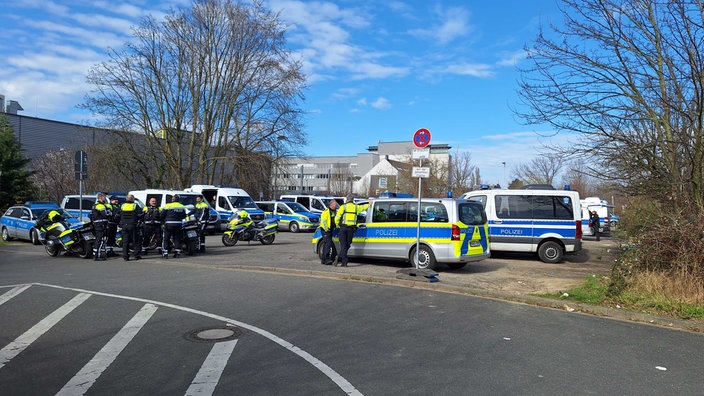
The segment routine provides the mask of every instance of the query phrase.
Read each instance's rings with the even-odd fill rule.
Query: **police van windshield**
[[[196,203],[197,203],[196,198],[198,195],[183,194],[179,194],[179,201],[182,205],[186,206],[191,205],[195,207]]]
[[[247,196],[229,196],[227,197],[233,208],[246,208],[259,209],[258,207],[251,197]]]
[[[308,212],[308,208],[307,210],[302,204],[295,202],[287,202],[287,205],[296,213]]]

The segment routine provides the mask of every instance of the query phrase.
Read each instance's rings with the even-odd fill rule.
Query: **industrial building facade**
[[[385,191],[398,191],[398,174],[412,166],[411,156],[414,146],[410,140],[406,142],[381,142],[368,148],[366,153],[344,156],[292,157],[282,158],[272,165],[270,179],[271,191],[249,191],[253,197],[272,199],[286,193],[321,194],[337,193],[342,194],[352,193],[359,196],[376,195]],[[61,149],[71,151],[82,150],[88,147],[107,143],[113,139],[109,130],[33,117],[18,115],[17,111],[23,110],[19,103],[12,101],[6,103],[4,97],[0,94],[0,112],[5,114],[27,158],[35,158],[49,151]],[[450,165],[450,146],[442,144],[429,146],[431,160]]]

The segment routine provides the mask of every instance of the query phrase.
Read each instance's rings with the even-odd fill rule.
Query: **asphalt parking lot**
[[[603,237],[599,243],[588,238],[583,241],[582,251],[564,256],[563,262],[556,264],[545,264],[532,254],[494,253],[490,259],[468,264],[463,269],[455,270],[440,264],[436,284],[455,287],[472,293],[487,292],[520,295],[559,292],[581,284],[587,276],[609,273],[618,249],[618,240]],[[223,247],[219,234],[207,237],[207,250],[205,254],[178,259],[188,263],[255,270],[333,277],[345,277],[351,279],[385,281],[415,281],[419,283],[431,283],[422,278],[417,279],[398,273],[409,267],[409,262],[363,259],[353,259],[347,268],[321,265],[317,257],[313,252],[312,233],[301,233],[279,232],[273,245],[265,246],[257,242],[239,243],[233,247]]]

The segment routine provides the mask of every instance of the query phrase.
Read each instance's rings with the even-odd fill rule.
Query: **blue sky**
[[[267,0],[267,4],[286,22],[288,44],[302,60],[309,87],[305,92],[305,127],[311,143],[303,150],[309,155],[355,155],[380,142],[410,141],[416,129],[426,128],[432,132],[432,143],[449,144],[454,150],[469,151],[486,182],[505,184],[512,168],[535,157],[550,128],[522,125],[510,108],[518,106],[516,66],[525,61],[524,45],[536,36],[540,23],[559,22],[556,0],[454,1],[367,1],[363,0],[313,1]],[[183,0],[73,1],[24,0],[2,4],[2,38],[0,42],[0,94],[19,102],[25,110],[19,114],[68,122],[85,123],[89,116],[76,109],[90,87],[85,83],[86,72],[93,65],[103,60],[106,47],[120,48],[129,37],[130,29],[144,15],[151,14],[159,18],[172,7],[187,7],[191,2]]]

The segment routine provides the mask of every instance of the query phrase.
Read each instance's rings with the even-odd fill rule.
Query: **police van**
[[[257,206],[265,212],[266,216],[277,220],[279,230],[287,230],[295,233],[301,230],[312,231],[316,229],[319,225],[320,219],[320,214],[310,212],[302,205],[296,202],[280,201],[256,201]]]
[[[456,200],[445,198],[423,198],[420,203],[420,224],[418,220],[418,199],[388,198],[370,201],[366,212],[358,216],[358,227],[354,235],[352,244],[348,252],[348,257],[395,259],[409,261],[414,267],[426,269],[435,269],[439,263],[443,263],[454,269],[462,268],[469,262],[479,261],[490,257],[487,220],[482,204],[465,200]],[[312,239],[315,254],[319,254],[322,249],[322,233],[319,228]],[[337,251],[339,251],[338,229],[333,230],[333,237]],[[417,241],[419,247],[416,255]],[[421,236],[418,240],[418,230]]]
[[[580,199],[578,192],[563,190],[516,190],[495,189],[471,191],[463,194],[461,198],[481,203],[484,207],[488,220],[491,251],[528,252],[537,253],[539,258],[545,263],[556,263],[562,260],[564,254],[581,250],[582,238],[582,223]]]
[[[155,198],[158,206],[162,208],[172,201],[173,195],[179,195],[179,202],[185,206],[192,208],[195,208],[197,195],[202,197],[202,194],[181,190],[153,189],[146,189],[142,190],[135,190],[128,192],[135,197],[135,201],[140,201],[148,205],[151,198]],[[209,211],[210,215],[208,220],[207,229],[209,232],[220,231],[220,217],[217,211],[210,207]],[[203,201],[207,203],[207,199]]]
[[[247,211],[251,219],[256,222],[264,220],[265,216],[264,212],[257,206],[252,198],[244,189],[231,187],[220,187],[212,185],[193,185],[185,191],[189,191],[202,194],[210,205],[219,213],[221,225],[221,230],[226,230],[231,216],[238,211],[243,209]]]
[[[81,195],[77,194],[64,196],[60,205],[65,210],[72,215],[84,221],[88,221],[90,220],[89,216],[93,206],[97,200],[97,194],[93,193],[91,194],[85,194]],[[108,201],[114,197],[117,198],[120,205],[126,201],[126,196],[123,192],[119,194],[115,193],[106,193]],[[135,202],[140,208],[144,208],[144,203],[136,197]]]
[[[599,197],[586,197],[580,201],[582,208],[582,217],[583,233],[586,235],[593,235],[592,229],[588,225],[591,212],[596,211],[600,220],[600,233],[610,233],[611,224],[610,223],[609,211],[614,207],[605,200]]]
[[[337,200],[340,205],[343,203],[345,198],[319,195],[307,195],[285,194],[280,196],[280,201],[285,201],[298,202],[311,212],[320,214],[321,213],[328,208],[329,202],[334,199]]]

